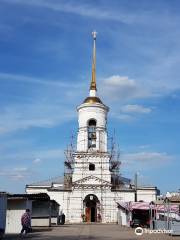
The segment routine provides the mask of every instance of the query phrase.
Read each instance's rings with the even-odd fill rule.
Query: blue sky
[[[179,157],[180,153],[179,143],[180,121],[180,73],[179,69],[180,63],[180,26],[179,1],[146,1],[137,0],[131,1],[125,0],[117,1],[93,0],[89,1],[37,0],[1,0],[0,9],[0,189],[12,192],[23,192],[26,184],[58,176],[63,174],[64,150],[70,142],[73,133],[76,138],[77,128],[77,117],[76,108],[88,94],[89,84],[91,78],[92,44],[91,32],[95,29],[98,33],[97,40],[97,72],[98,94],[110,108],[108,123],[109,135],[112,135],[115,128],[116,140],[120,147],[122,164],[121,169],[122,175],[133,178],[136,171],[139,175],[139,183],[150,184],[158,186],[162,192],[171,191],[177,191],[180,187],[179,171],[180,167]]]

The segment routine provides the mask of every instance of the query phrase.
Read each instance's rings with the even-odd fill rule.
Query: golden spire
[[[92,77],[91,81],[90,90],[95,90],[95,91],[97,90],[96,85],[96,38],[97,32],[95,31],[92,32],[93,40],[93,55],[92,70]]]

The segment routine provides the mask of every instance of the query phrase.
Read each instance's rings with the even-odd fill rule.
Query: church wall
[[[137,190],[137,201],[141,201],[148,202],[155,201],[156,199],[157,194],[156,189],[151,189],[153,190],[149,189],[145,189],[141,190]]]
[[[36,193],[45,192],[49,195],[51,199],[57,201],[60,205],[60,213],[63,212],[66,217],[66,222],[75,223],[82,222],[82,214],[85,214],[85,208],[83,204],[83,201],[87,195],[92,194],[96,195],[100,202],[100,209],[99,213],[100,213],[102,218],[102,222],[107,223],[116,223],[118,220],[118,211],[116,202],[119,201],[126,202],[130,202],[130,201],[134,202],[135,198],[135,192],[131,191],[124,190],[120,191],[115,191],[111,192],[110,188],[104,189],[102,190],[97,188],[93,189],[87,189],[75,188],[72,192],[64,191],[48,191],[45,189],[41,189],[29,188],[26,193]],[[148,202],[156,200],[156,190],[145,189],[143,190],[138,190],[137,199],[138,201],[142,200]],[[122,212],[121,220],[123,221],[123,225],[126,221],[126,220]]]
[[[68,218],[70,206],[70,200],[72,193],[69,191],[56,191],[50,190],[52,191],[48,191],[47,193],[50,197],[51,200],[54,200],[60,204],[59,213],[61,213],[59,214],[64,213]]]
[[[101,206],[104,210],[99,210],[102,218],[102,222],[107,223],[116,223],[117,221],[117,214],[118,210],[117,207],[116,200],[122,199],[122,201],[134,201],[134,193],[132,192],[128,192],[112,193],[110,189],[104,190],[96,189],[92,190],[90,189],[88,190],[74,189],[74,191],[70,193],[69,194],[69,198],[67,197],[64,198],[63,207],[62,206],[63,211],[66,216],[66,222],[77,223],[82,222],[82,214],[85,214],[85,208],[83,205],[83,201],[87,195],[92,194],[96,195],[100,202]],[[59,192],[58,191],[57,196],[57,197],[53,196],[53,199],[57,201],[57,202],[60,201],[59,196],[58,196]],[[52,199],[52,194],[51,197]]]
[[[40,193],[45,192],[49,195],[51,200],[54,200],[60,204],[60,213],[62,212],[65,214],[66,218],[66,222],[77,223],[82,222],[82,214],[85,214],[85,208],[83,205],[83,201],[87,195],[92,194],[96,195],[100,202],[101,208],[100,213],[102,218],[102,222],[108,223],[112,222],[116,223],[118,219],[117,218],[118,211],[116,201],[128,202],[129,201],[134,201],[134,192],[125,191],[115,192],[111,192],[111,188],[104,189],[102,190],[97,188],[93,189],[87,189],[75,188],[72,192],[64,191],[55,191],[51,190],[49,191],[45,189],[27,188],[26,192],[29,193]]]
[[[48,194],[47,188],[42,188],[44,187],[40,188],[34,187],[28,187],[30,186],[26,187],[26,193],[29,194],[43,193],[47,193]]]

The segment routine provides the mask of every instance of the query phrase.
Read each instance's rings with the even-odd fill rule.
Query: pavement
[[[26,236],[21,237],[17,235],[11,235],[5,236],[5,238],[3,239],[10,240],[31,239],[38,240],[122,240],[137,240],[135,239],[144,240],[168,240],[172,239],[176,240],[180,240],[180,236],[169,236],[168,234],[160,233],[154,233],[150,234],[146,233],[140,236],[138,236],[134,233],[134,229],[132,229],[125,227],[120,227],[119,225],[107,224],[75,224],[71,225],[65,224],[66,225],[57,226],[50,228],[44,228],[33,230],[36,232],[31,233]]]

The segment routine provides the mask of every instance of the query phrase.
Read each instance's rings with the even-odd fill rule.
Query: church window
[[[94,171],[95,169],[95,164],[90,163],[89,165],[89,169],[90,171]]]
[[[90,119],[88,123],[88,148],[95,148],[96,146],[96,120],[94,119]]]

